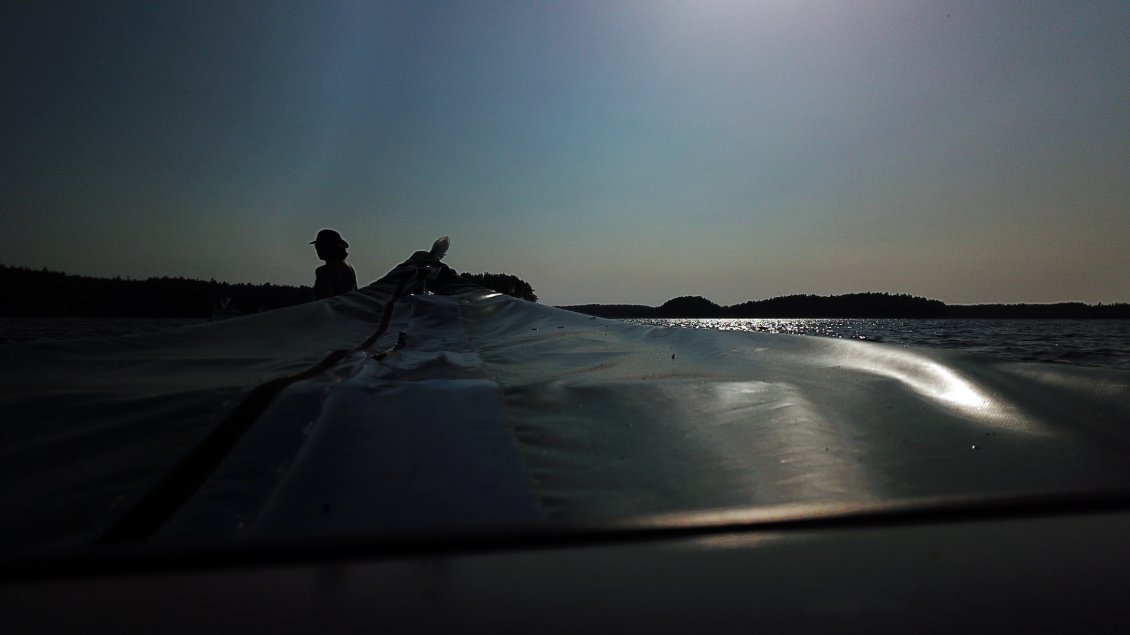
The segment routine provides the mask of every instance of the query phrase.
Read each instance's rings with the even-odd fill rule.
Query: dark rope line
[[[332,368],[353,353],[367,349],[381,337],[388,328],[395,303],[400,299],[406,283],[411,276],[403,276],[384,307],[378,329],[355,349],[342,349],[333,351],[313,366],[298,373],[270,380],[253,388],[223,421],[217,426],[145,496],[97,539],[97,543],[107,544],[141,542],[151,537],[175,514],[200,487],[231,451],[246,432],[285,388],[297,382],[314,377]]]
[[[391,308],[396,301],[400,299],[402,293],[408,277],[402,277],[395,290],[387,303],[380,322],[377,329],[367,339],[354,349],[356,351],[366,350],[375,344],[378,339],[385,333],[390,323],[392,312]]]

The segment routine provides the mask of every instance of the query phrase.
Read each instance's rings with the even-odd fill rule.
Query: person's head
[[[326,261],[337,260],[344,260],[348,254],[347,252],[348,244],[335,229],[323,229],[318,232],[315,240],[310,242],[315,246],[319,258]]]

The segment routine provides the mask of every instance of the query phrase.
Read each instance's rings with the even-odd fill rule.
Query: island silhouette
[[[743,319],[768,318],[845,318],[934,319],[1130,319],[1130,304],[1123,303],[1090,305],[1079,302],[1069,302],[1045,304],[997,304],[949,305],[941,301],[903,294],[867,292],[826,296],[799,294],[722,306],[700,296],[679,296],[657,307],[631,304],[596,304],[565,306],[561,308],[593,316],[620,319],[685,318],[720,318]]]

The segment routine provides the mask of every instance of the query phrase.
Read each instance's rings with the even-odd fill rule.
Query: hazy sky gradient
[[[449,264],[461,271],[517,273],[548,303],[619,302],[657,304],[677,295],[700,294],[724,304],[793,293],[904,292],[954,302],[1130,301],[1130,2],[1087,2],[704,0],[680,2],[204,2],[146,2],[30,2],[2,9],[4,113],[0,263],[103,276],[180,276],[241,282],[312,283],[316,255],[307,244],[321,227],[336,227],[347,237],[360,279],[371,281],[442,233],[452,236]]]

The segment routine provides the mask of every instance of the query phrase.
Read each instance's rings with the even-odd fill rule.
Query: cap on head
[[[348,243],[341,237],[340,233],[332,229],[323,229],[318,232],[315,240],[308,243],[319,246],[339,246],[345,249],[349,247]]]

